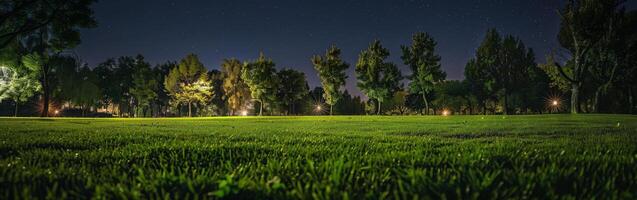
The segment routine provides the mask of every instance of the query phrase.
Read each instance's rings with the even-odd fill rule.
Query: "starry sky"
[[[177,61],[189,53],[196,53],[208,69],[218,69],[223,58],[236,58],[242,60],[255,60],[261,51],[274,60],[278,68],[292,68],[305,72],[311,87],[320,85],[319,80],[311,65],[310,59],[312,55],[323,54],[332,43],[342,49],[344,60],[350,64],[346,89],[356,95],[361,95],[356,86],[354,68],[358,55],[373,39],[379,39],[391,54],[389,60],[397,64],[405,75],[411,73],[400,59],[400,45],[410,45],[411,35],[416,32],[429,32],[438,43],[436,50],[442,58],[442,68],[448,73],[448,79],[463,79],[464,66],[473,55],[488,28],[495,28],[502,34],[511,34],[517,36],[528,46],[535,50],[537,62],[543,62],[546,54],[559,47],[556,36],[559,26],[559,19],[556,10],[563,5],[563,1],[555,0],[429,0],[231,0],[102,0],[94,5],[95,16],[99,24],[97,28],[82,30],[82,42],[75,50],[82,60],[91,66],[95,66],[109,58],[142,54],[152,65],[167,61]],[[634,8],[634,1],[627,6]]]

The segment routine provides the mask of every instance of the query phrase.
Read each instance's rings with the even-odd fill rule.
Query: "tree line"
[[[356,63],[352,66],[341,58],[341,51],[335,44],[326,49],[325,53],[308,58],[320,80],[320,87],[310,88],[304,73],[291,68],[278,69],[275,62],[262,53],[255,60],[224,59],[218,69],[208,70],[195,54],[188,54],[178,62],[171,61],[151,66],[142,55],[121,57],[107,60],[93,67],[88,66],[69,50],[79,44],[79,28],[93,28],[96,24],[90,8],[92,0],[35,0],[31,1],[9,1],[2,4],[0,42],[0,99],[3,110],[13,106],[14,115],[18,114],[19,105],[33,105],[42,116],[96,116],[145,117],[246,115],[389,114],[393,115],[422,114],[523,114],[555,112],[572,112],[635,113],[635,81],[637,30],[637,12],[625,10],[622,0],[571,0],[558,11],[561,21],[558,39],[561,47],[546,57],[546,63],[536,63],[535,52],[514,35],[503,35],[494,29],[489,29],[474,55],[465,66],[464,80],[446,80],[446,75],[441,66],[441,58],[436,51],[437,41],[425,31],[413,34],[411,44],[401,46],[401,61],[411,72],[404,75],[395,63],[388,61],[391,52],[378,40],[371,41],[367,48],[360,51]],[[352,95],[344,88],[349,67],[354,68],[357,87],[367,98]]]

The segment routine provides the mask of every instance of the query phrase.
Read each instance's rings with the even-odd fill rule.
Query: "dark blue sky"
[[[355,94],[360,94],[355,86],[354,66],[359,52],[367,47],[372,40],[379,39],[391,52],[390,60],[399,65],[404,74],[410,73],[400,60],[400,45],[409,45],[412,34],[420,31],[430,33],[438,43],[437,51],[442,58],[442,66],[448,75],[448,79],[463,79],[463,71],[465,64],[473,55],[488,28],[496,28],[501,34],[512,34],[522,39],[526,45],[534,49],[538,61],[543,61],[546,54],[558,46],[556,39],[559,21],[556,11],[563,3],[557,0],[469,0],[463,1],[385,0],[381,1],[349,0],[320,1],[300,0],[253,0],[247,1],[179,0],[101,0],[93,7],[99,24],[97,28],[82,31],[82,43],[76,50],[82,60],[94,66],[108,58],[140,54],[153,64],[171,60],[177,61],[189,53],[196,53],[209,69],[218,69],[222,59],[233,57],[243,60],[254,60],[260,51],[274,60],[278,68],[289,67],[305,72],[312,87],[320,84],[310,62],[310,56],[323,53],[332,43],[342,49],[344,59],[351,64],[346,88]]]

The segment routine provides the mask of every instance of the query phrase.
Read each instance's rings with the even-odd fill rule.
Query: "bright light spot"
[[[443,116],[447,116],[451,113],[447,110],[443,110],[442,113]]]
[[[552,103],[553,106],[556,106],[560,103],[556,100],[553,100]]]
[[[317,105],[316,109],[320,111],[321,110],[321,106],[319,105]]]
[[[59,114],[59,110],[55,110],[54,112],[56,115]]]
[[[244,111],[241,111],[241,115],[243,116],[247,116],[248,112],[246,110],[242,110]]]

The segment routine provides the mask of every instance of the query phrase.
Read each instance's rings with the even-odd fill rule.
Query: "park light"
[[[558,106],[559,105],[559,101],[557,100],[552,100],[551,104],[553,105],[551,106]]]
[[[248,112],[246,110],[242,110],[244,111],[241,111],[241,115],[243,116],[247,116]]]
[[[442,115],[445,116],[447,116],[451,113],[449,111],[445,109],[445,110],[442,111]]]
[[[322,111],[320,110],[322,109],[320,105],[317,105],[316,108],[318,111]]]
[[[59,113],[59,110],[56,109],[54,112],[54,114],[56,117]]]

